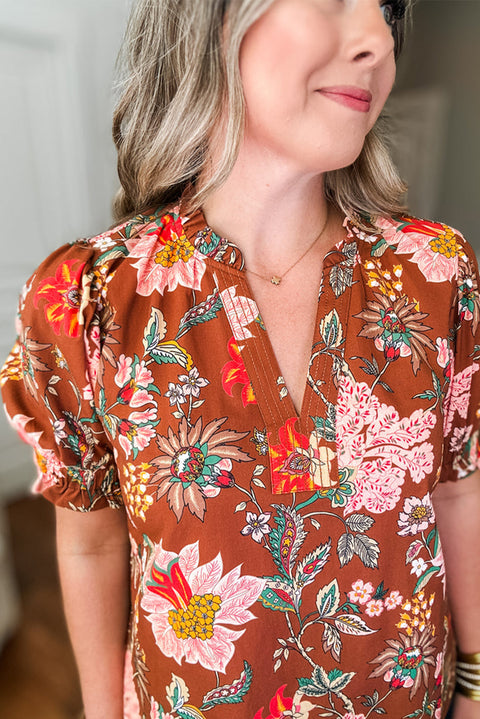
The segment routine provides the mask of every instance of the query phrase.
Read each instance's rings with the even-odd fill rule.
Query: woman
[[[459,233],[444,225],[409,218],[401,204],[402,185],[387,157],[376,123],[394,81],[395,58],[401,47],[409,3],[372,0],[235,0],[184,5],[172,0],[140,0],[133,13],[125,49],[127,80],[114,121],[122,189],[117,201],[118,228],[59,249],[38,269],[22,296],[20,338],[3,371],[4,395],[11,422],[34,447],[40,469],[38,489],[57,505],[59,559],[67,616],[80,671],[87,719],[152,718],[270,719],[284,717],[446,716],[455,683],[453,622],[460,652],[455,719],[478,719],[478,653],[480,649],[479,560],[469,553],[479,542],[480,484],[477,459],[479,379],[479,297],[474,253]],[[126,699],[122,699],[125,644],[128,648]]]

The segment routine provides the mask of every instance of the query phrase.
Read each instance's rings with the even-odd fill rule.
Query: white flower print
[[[414,535],[426,530],[430,524],[433,524],[435,520],[430,495],[428,494],[421,499],[413,496],[405,499],[403,511],[399,513],[399,517],[398,524],[400,528],[399,535],[404,536]]]
[[[190,370],[188,375],[181,375],[177,378],[184,384],[183,390],[186,395],[190,395],[194,397],[198,398],[200,394],[200,389],[204,387],[209,384],[208,380],[199,376],[198,368],[194,367]]]

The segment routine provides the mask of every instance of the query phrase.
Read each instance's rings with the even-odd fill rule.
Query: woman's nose
[[[348,26],[345,36],[345,49],[349,60],[373,67],[382,62],[394,49],[394,40],[391,27],[385,20],[384,13],[377,0],[358,0],[352,6],[350,15],[346,20]]]

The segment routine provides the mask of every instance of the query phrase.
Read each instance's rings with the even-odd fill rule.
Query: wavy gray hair
[[[224,182],[234,165],[243,133],[245,106],[239,69],[239,56],[242,39],[249,28],[276,0],[137,0],[132,12],[117,65],[121,75],[120,94],[113,117],[113,135],[118,154],[118,170],[121,186],[114,203],[114,213],[117,221],[128,216],[177,201],[188,185],[194,188],[189,198],[189,212],[200,207],[208,196]],[[326,173],[325,187],[328,198],[346,214],[395,214],[406,210],[401,199],[406,189],[390,158],[381,119],[368,135],[359,158],[349,167]],[[403,45],[412,0],[394,0],[389,3],[394,17],[393,28],[396,57]],[[223,121],[224,145],[216,166],[207,170],[209,140]],[[228,38],[224,34],[225,17],[228,12]]]

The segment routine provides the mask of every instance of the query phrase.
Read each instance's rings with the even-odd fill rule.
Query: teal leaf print
[[[339,316],[336,310],[333,309],[323,318],[319,325],[320,334],[326,347],[329,349],[338,348],[343,342],[343,332]]]
[[[339,693],[346,687],[356,673],[351,672],[347,673],[343,673],[340,669],[332,669],[328,674],[329,690],[335,693]]]
[[[270,537],[273,559],[282,573],[288,578],[292,578],[293,567],[295,563],[298,552],[307,534],[304,530],[304,525],[303,518],[294,509],[279,505],[274,504],[273,507],[278,511],[274,519],[277,526],[273,528]]]
[[[206,299],[188,310],[182,318],[180,322],[178,331],[176,337],[178,339],[189,331],[192,327],[206,322],[215,318],[222,307],[222,301],[217,288],[211,295],[208,295]]]
[[[313,670],[311,679],[305,678],[299,678],[298,681],[300,690],[307,696],[322,696],[329,693],[339,694],[349,683],[355,674],[354,672],[344,673],[338,669],[331,670],[328,674],[322,667],[317,667]]]
[[[312,582],[317,575],[323,568],[329,559],[331,547],[331,539],[327,543],[320,545],[306,556],[299,564],[295,573],[295,583],[296,587],[301,588]]]
[[[292,584],[280,576],[266,577],[266,584],[259,598],[263,605],[267,608],[275,611],[294,612],[298,608],[294,596]]]
[[[241,673],[240,677],[232,683],[218,687],[210,691],[204,696],[201,708],[202,711],[208,710],[219,704],[233,704],[242,702],[244,697],[248,692],[251,686],[253,673],[250,665],[244,659],[244,669]]]
[[[163,364],[167,363],[171,364],[176,363],[180,365],[183,369],[188,370],[191,368],[192,364],[191,356],[179,345],[174,341],[170,341],[161,343],[155,348],[150,351],[151,356],[157,364]]]
[[[303,678],[298,678],[299,688],[305,696],[316,697],[322,696],[328,693],[328,687],[324,684],[318,685],[313,679]]]
[[[149,355],[158,364],[179,364],[183,369],[188,371],[192,368],[193,362],[192,358],[189,353],[174,340],[164,340],[167,330],[166,323],[163,314],[160,309],[153,307],[151,311],[150,317],[144,332],[143,344],[145,355]]]
[[[107,262],[120,258],[127,257],[129,253],[125,245],[117,245],[116,247],[106,251],[99,256],[95,262],[93,266],[100,266]]]
[[[325,418],[318,416],[311,417],[318,435],[322,438],[329,442],[334,442],[336,439],[335,409],[335,408],[332,404],[333,412],[327,412],[327,417]]]
[[[376,257],[381,257],[390,246],[382,236],[376,243],[372,245],[371,250],[371,256]],[[396,245],[391,245],[392,249],[396,250]]]

